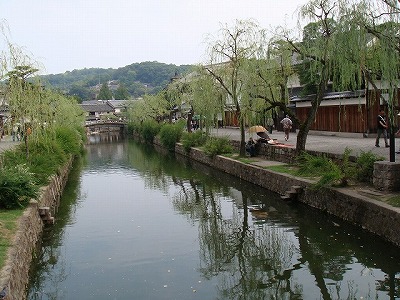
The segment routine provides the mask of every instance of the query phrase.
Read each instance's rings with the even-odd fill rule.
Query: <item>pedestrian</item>
[[[267,122],[268,131],[271,135],[273,130],[274,124],[274,120],[270,117],[268,118],[266,124]]]
[[[395,132],[395,137],[400,137],[400,125],[399,127],[396,133]],[[400,154],[400,147],[399,149],[396,153],[396,154]],[[399,113],[396,115],[400,117],[400,113]]]
[[[15,124],[12,129],[12,141],[15,141],[17,137],[18,126]]]
[[[387,126],[385,118],[385,113],[383,109],[381,109],[378,116],[377,117],[377,135],[375,145],[376,147],[380,147],[379,144],[379,140],[381,136],[382,134],[384,139],[385,145],[385,147],[389,147],[387,136]]]
[[[283,125],[284,135],[285,140],[286,142],[289,138],[289,133],[292,127],[292,122],[288,115],[286,115],[285,118],[282,119],[280,123]]]

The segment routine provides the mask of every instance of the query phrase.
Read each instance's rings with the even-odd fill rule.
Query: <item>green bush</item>
[[[356,171],[355,164],[350,161],[350,155],[352,151],[350,148],[346,147],[343,154],[342,159],[338,165],[341,175],[339,179],[340,180],[339,185],[342,186],[346,186],[348,185],[350,180],[354,180],[356,176]]]
[[[68,130],[60,130],[56,135],[56,139],[43,138],[37,141],[29,141],[28,145],[29,151],[29,158],[26,157],[26,149],[24,144],[20,144],[16,149],[5,151],[2,155],[2,165],[6,167],[20,165],[24,165],[29,168],[29,172],[35,174],[35,180],[38,185],[47,185],[50,175],[57,173],[59,169],[67,160],[70,154],[77,154],[81,149],[81,139],[79,140],[79,134],[68,136]]]
[[[38,193],[39,188],[35,183],[34,174],[30,173],[28,167],[21,165],[12,166],[4,167],[0,168],[0,208],[12,209],[20,207],[25,207],[29,202],[30,198],[36,198]]]
[[[311,177],[316,176],[320,176],[321,174],[322,173],[329,172],[332,167],[333,162],[331,160],[324,156],[315,156],[304,152],[297,158],[297,162],[299,167],[298,171],[299,175]]]
[[[384,160],[384,158],[376,155],[370,151],[365,152],[361,151],[359,156],[357,157],[356,162],[356,178],[361,182],[367,182],[371,183],[372,181],[374,165],[375,162]]]
[[[34,173],[38,184],[41,185],[47,185],[50,175],[56,174],[62,165],[66,162],[69,157],[68,153],[65,153],[60,143],[58,143],[56,139],[52,141],[40,141],[29,143],[29,154],[28,165],[32,173]]]
[[[210,137],[212,138],[208,139],[204,146],[204,151],[207,156],[212,157],[216,155],[222,154],[229,153],[233,152],[233,149],[228,138],[226,137]]]
[[[299,175],[309,177],[319,177],[319,179],[313,188],[319,188],[323,186],[331,185],[341,181],[343,174],[339,166],[330,159],[324,156],[314,156],[304,152],[299,156],[298,161],[299,166],[298,173]]]
[[[191,147],[196,147],[204,145],[206,141],[206,135],[200,130],[193,132],[183,132],[181,139],[181,142],[186,152],[189,152]]]
[[[182,133],[183,129],[181,125],[178,123],[176,124],[165,124],[162,126],[159,134],[161,143],[169,150],[172,151],[175,149],[175,144],[180,140]]]
[[[4,151],[1,156],[0,183],[0,208],[13,208],[26,205],[30,198],[35,198],[39,187],[47,184],[51,175],[56,174],[65,163],[71,155],[78,154],[82,151],[84,132],[77,129],[67,128],[56,128],[55,134],[56,138],[51,138],[55,135],[46,135],[36,140],[28,140],[29,157],[26,156],[26,150],[24,142],[11,150]]]
[[[65,153],[70,154],[76,155],[80,153],[82,149],[82,137],[80,133],[76,130],[71,128],[63,127],[58,127],[56,130],[56,138],[57,142],[61,147]]]
[[[145,141],[145,142],[149,143],[153,143],[154,138],[160,131],[161,125],[159,124],[154,120],[147,120],[143,122],[140,129],[139,130],[141,135]]]

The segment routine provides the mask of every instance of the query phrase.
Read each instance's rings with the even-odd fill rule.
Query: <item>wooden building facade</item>
[[[377,132],[377,117],[381,108],[382,108],[388,113],[386,100],[388,96],[380,91],[376,92],[372,89],[362,90],[352,92],[337,92],[327,93],[324,97],[318,110],[315,120],[310,129],[317,131],[369,134]],[[306,119],[311,103],[310,99],[314,95],[306,97],[293,97],[290,102],[293,109],[298,118],[303,121]],[[394,126],[398,126],[396,119]],[[396,102],[395,107],[399,107]],[[398,92],[398,99],[400,95]]]

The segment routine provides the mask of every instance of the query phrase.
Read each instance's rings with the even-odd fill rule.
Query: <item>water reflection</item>
[[[281,201],[277,195],[182,157],[157,153],[151,147],[128,141],[108,143],[100,140],[89,146],[86,165],[72,177],[65,194],[56,224],[47,231],[31,282],[28,299],[76,299],[77,292],[80,299],[363,299],[394,299],[400,296],[400,257],[396,248],[337,219],[301,205],[293,206]],[[98,201],[105,196],[107,201]]]

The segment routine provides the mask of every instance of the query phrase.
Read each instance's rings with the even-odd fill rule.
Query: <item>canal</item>
[[[400,297],[400,251],[382,240],[335,218],[299,204],[289,204],[281,200],[278,195],[202,165],[170,154],[162,154],[149,147],[132,141],[116,139],[92,138],[92,143],[87,146],[87,155],[75,164],[61,201],[55,225],[47,227],[33,264],[28,292],[28,299],[282,299],[395,299]]]

